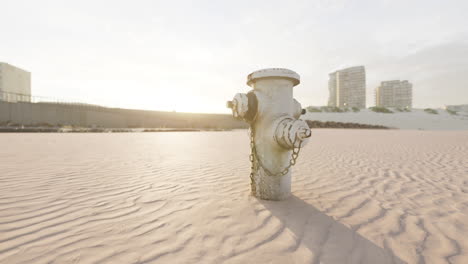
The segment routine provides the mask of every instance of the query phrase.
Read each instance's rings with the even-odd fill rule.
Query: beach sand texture
[[[221,132],[142,133],[104,134],[0,134],[0,263],[325,263],[468,263],[468,131],[405,131],[341,130],[323,129],[314,130],[310,143],[303,149],[293,172],[293,196],[286,201],[276,202],[258,200],[249,196],[249,147],[247,131]]]

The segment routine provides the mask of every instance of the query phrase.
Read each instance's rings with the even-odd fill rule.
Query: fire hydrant
[[[297,100],[293,99],[293,87],[300,83],[300,76],[292,70],[278,68],[272,68],[256,71],[248,75],[246,83],[254,89],[245,94],[237,93],[232,101],[228,101],[227,106],[232,109],[233,116],[250,124],[250,142],[251,152],[250,156],[251,168],[251,189],[252,195],[258,198],[268,200],[285,200],[291,193],[291,167],[296,163],[300,150],[308,141],[311,131],[307,123],[299,118],[305,111]]]

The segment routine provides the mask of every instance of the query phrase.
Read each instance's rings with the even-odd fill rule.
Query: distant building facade
[[[413,93],[412,92],[412,84],[406,80],[401,81],[399,80],[393,80],[391,81],[383,81],[379,87],[377,87],[375,95],[376,97],[376,106],[381,107],[409,108],[413,107],[412,106]]]
[[[329,74],[329,97],[328,106],[335,107],[349,107],[366,108],[366,81],[365,70],[364,66],[357,66],[339,70]]]
[[[31,102],[31,73],[6,63],[0,62],[0,101],[17,102],[21,101],[26,102]]]

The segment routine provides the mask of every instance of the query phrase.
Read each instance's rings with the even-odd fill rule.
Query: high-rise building
[[[366,108],[366,81],[365,70],[364,66],[357,66],[339,70],[329,74],[329,97],[328,106],[339,107],[349,107]]]
[[[0,101],[16,102],[20,101],[27,102],[31,101],[31,73],[6,63],[0,62]]]
[[[412,108],[412,84],[406,80],[402,81],[398,80],[393,80],[391,81],[383,81],[380,86],[376,90],[376,106],[383,107]]]

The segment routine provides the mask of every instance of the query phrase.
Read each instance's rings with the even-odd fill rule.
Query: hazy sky
[[[45,1],[0,0],[0,60],[20,67],[32,72],[32,89],[35,94],[128,108],[205,112],[228,112],[224,104],[238,92],[246,92],[250,89],[245,83],[247,74],[255,70],[268,67],[286,67],[301,74],[301,84],[295,88],[295,97],[304,105],[325,105],[328,98],[328,73],[339,68],[365,64],[367,77],[367,106],[374,105],[374,89],[381,80],[407,79],[414,84],[414,107],[438,107],[447,104],[468,103],[468,1],[393,1],[389,0],[349,1],[200,1],[119,1],[113,0]]]

